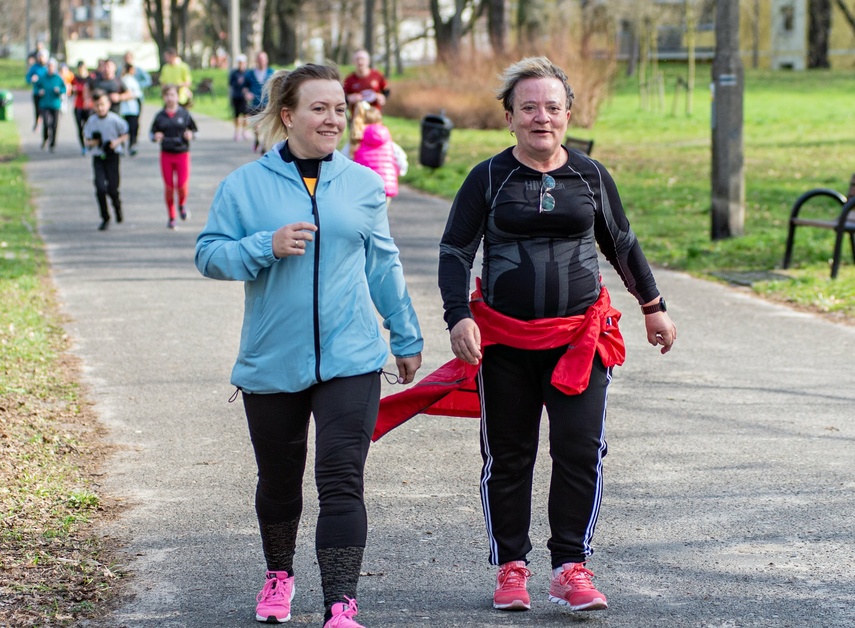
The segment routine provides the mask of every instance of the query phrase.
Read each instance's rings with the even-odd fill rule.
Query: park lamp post
[[[712,113],[711,117],[712,135],[712,214],[711,237],[716,240],[743,235],[745,195],[744,183],[743,108],[744,75],[739,46],[739,0],[717,0],[715,27],[715,54],[712,69]]]

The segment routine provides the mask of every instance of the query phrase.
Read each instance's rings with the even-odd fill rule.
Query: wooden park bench
[[[590,156],[594,144],[594,140],[589,140],[567,136],[565,136],[564,145],[570,149],[576,149],[581,151]]]
[[[791,261],[796,227],[801,226],[815,227],[834,231],[836,235],[832,262],[831,275],[832,280],[837,277],[840,266],[844,234],[848,234],[853,255],[855,261],[855,174],[850,181],[850,185],[847,195],[829,188],[818,188],[807,191],[798,198],[793,206],[789,220],[789,228],[783,265],[784,269],[788,268]],[[805,218],[800,216],[800,212],[807,201],[819,197],[827,197],[835,200],[842,206],[835,219],[827,219]]]

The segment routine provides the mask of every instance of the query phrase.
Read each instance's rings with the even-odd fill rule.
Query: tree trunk
[[[686,115],[691,115],[693,111],[694,85],[695,81],[696,59],[696,19],[695,8],[693,0],[686,1],[686,26],[687,60],[686,111]]]
[[[854,34],[855,32],[855,16],[845,3],[843,0],[836,0],[836,4],[840,9]]]
[[[626,76],[631,77],[635,75],[639,63],[640,45],[638,34],[638,23],[633,19],[629,24],[629,36],[630,40],[629,49],[629,58],[626,67]]]
[[[382,12],[384,36],[384,68],[383,72],[386,77],[391,76],[391,66],[393,53],[391,47],[391,36],[392,22],[390,12],[389,0],[382,0]]]
[[[264,8],[266,12],[262,37],[262,49],[268,53],[270,63],[274,65],[290,65],[298,58],[298,38],[296,26],[300,21],[302,4],[301,0],[269,0]]]
[[[267,0],[251,0],[249,8],[248,6],[250,16],[249,21],[249,47],[256,53],[263,49],[265,17]]]
[[[543,4],[541,0],[527,0],[519,2],[517,13],[517,27],[520,45],[524,53],[533,53],[540,48],[539,41],[543,33]]]
[[[752,68],[756,69],[759,68],[760,42],[760,0],[754,0],[752,11],[752,21],[751,25],[752,39]]]
[[[65,54],[65,45],[63,34],[63,13],[62,0],[49,0],[48,8],[49,8],[48,20],[49,24],[49,44],[48,49],[51,56],[55,57],[60,56],[64,58]]]
[[[162,58],[163,51],[168,45],[166,36],[163,4],[162,0],[144,0],[144,8],[150,33],[157,46],[158,50],[159,59]]]
[[[506,33],[507,27],[506,23],[505,4],[504,0],[485,0],[487,3],[489,41],[494,54],[501,55],[505,53],[506,37]]]
[[[438,60],[444,63],[451,63],[459,57],[461,41],[464,32],[462,14],[468,3],[464,0],[455,0],[455,11],[448,21],[443,21],[440,13],[438,0],[430,0],[430,7],[433,20]]]
[[[399,23],[398,0],[391,0],[392,4],[392,17],[394,28],[392,35],[393,40],[396,74],[399,75],[403,74],[404,67],[401,52],[399,33]]]
[[[831,0],[809,0],[808,50],[808,68],[829,68],[828,49],[831,24]]]
[[[178,36],[179,32],[180,17],[179,13],[178,0],[170,0],[170,9],[169,13],[170,19],[170,25],[167,34],[167,40],[168,46],[178,50],[179,46]]]
[[[355,37],[355,32],[353,16],[357,13],[357,6],[358,0],[343,0],[330,7],[329,13],[330,17],[329,22],[332,26],[330,41],[331,50],[329,55],[332,60],[339,64],[349,63]]]
[[[364,28],[363,45],[365,49],[369,54],[369,58],[373,58],[374,48],[374,18],[375,4],[374,0],[365,0],[364,5]]]

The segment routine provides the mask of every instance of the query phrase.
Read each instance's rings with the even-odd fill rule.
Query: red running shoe
[[[552,578],[549,593],[549,601],[562,605],[567,606],[572,610],[579,611],[602,610],[608,608],[606,597],[594,587],[591,581],[594,574],[586,568],[584,563],[567,563],[563,565],[563,571]]]
[[[532,574],[526,567],[525,561],[511,561],[500,566],[497,575],[497,582],[493,598],[493,608],[501,610],[529,610],[531,606],[530,597],[526,589],[527,580]]]

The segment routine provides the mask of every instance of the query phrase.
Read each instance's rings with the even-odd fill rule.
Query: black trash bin
[[[421,165],[431,168],[439,168],[443,163],[448,150],[450,134],[453,127],[451,120],[441,114],[430,114],[423,117],[421,124],[421,139],[419,161]]]

